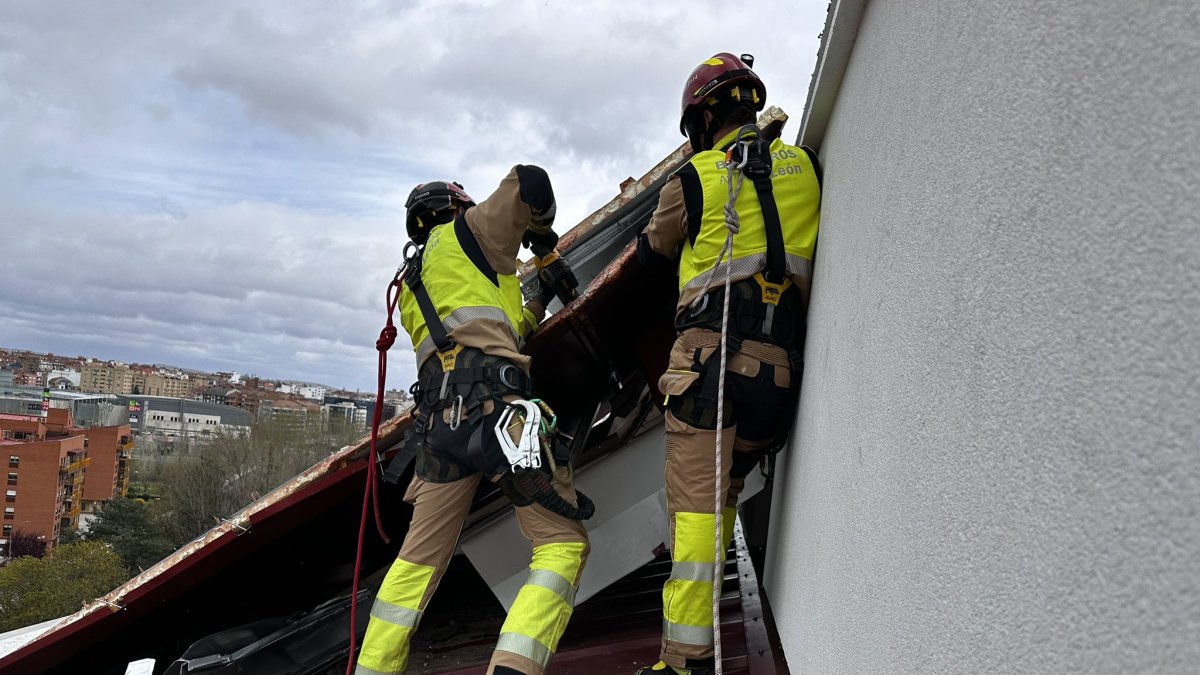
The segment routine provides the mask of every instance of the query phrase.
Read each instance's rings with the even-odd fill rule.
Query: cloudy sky
[[[459,179],[477,199],[487,196],[513,163],[536,163],[549,170],[558,196],[560,233],[614,196],[622,178],[640,175],[678,145],[678,106],[683,81],[694,66],[717,51],[753,52],[773,103],[800,119],[827,1],[754,2],[737,11],[729,3],[677,0],[629,3],[462,0],[406,2],[160,2],[13,0],[0,5],[0,346],[319,382],[334,386],[374,390],[375,340],[384,321],[383,293],[404,248],[403,202],[414,183],[445,177]],[[390,388],[407,387],[414,373],[411,347],[403,336],[392,350]]]

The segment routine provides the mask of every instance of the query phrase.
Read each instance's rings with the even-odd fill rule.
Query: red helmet
[[[423,244],[427,238],[431,228],[449,219],[456,208],[468,208],[476,204],[466,192],[460,183],[449,181],[434,181],[417,185],[408,196],[405,206],[407,210],[406,226],[409,237],[418,244]]]
[[[687,80],[682,97],[680,131],[687,137],[686,122],[690,115],[699,110],[718,101],[714,95],[728,88],[731,84],[742,82],[750,84],[752,100],[756,110],[762,110],[765,104],[766,96],[765,84],[751,69],[754,60],[751,55],[744,55],[740,58],[732,54],[723,52],[715,55],[695,68]],[[736,96],[741,96],[740,87]]]

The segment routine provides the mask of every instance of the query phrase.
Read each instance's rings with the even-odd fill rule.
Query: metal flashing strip
[[[819,152],[854,46],[866,4],[865,0],[834,0],[829,8],[815,67],[812,77],[796,144],[810,147]]]
[[[749,553],[740,515],[735,521],[733,542],[735,547],[739,589],[741,596],[742,618],[745,636],[747,664],[750,675],[771,675],[789,673],[772,617],[758,581]]]

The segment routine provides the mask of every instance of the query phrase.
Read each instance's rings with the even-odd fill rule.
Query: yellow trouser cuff
[[[398,558],[388,572],[376,596],[362,648],[357,663],[365,674],[403,672],[407,664],[410,640],[420,621],[422,614],[421,604],[435,571],[434,567],[414,563]]]
[[[663,589],[664,617],[664,632],[668,640],[690,644],[711,644],[711,635],[706,642],[701,642],[703,631],[711,633],[714,554],[715,515],[710,513],[676,512],[675,517],[674,539],[672,549],[672,574]],[[722,537],[732,534],[734,509],[724,509],[722,513]]]
[[[583,542],[548,543],[534,549],[528,578],[513,603],[501,631],[501,637],[496,649],[518,654],[544,666],[554,651],[572,613],[576,589],[575,583],[581,570],[583,557],[587,544]]]

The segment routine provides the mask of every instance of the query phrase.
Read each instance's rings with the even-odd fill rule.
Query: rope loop
[[[379,337],[376,342],[376,349],[381,352],[385,352],[393,346],[397,337],[398,332],[394,325],[389,324],[382,329]]]

